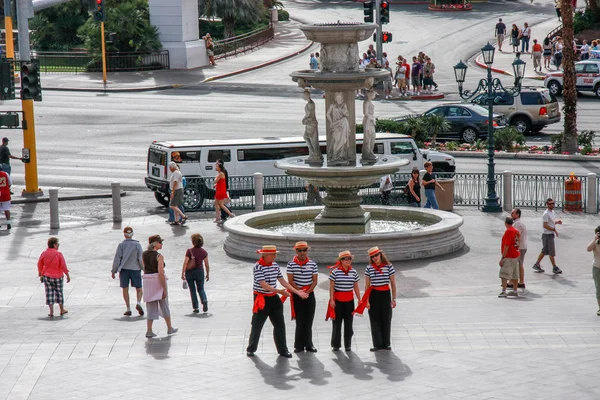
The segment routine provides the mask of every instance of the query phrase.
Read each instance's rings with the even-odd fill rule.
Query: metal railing
[[[220,59],[232,56],[252,50],[274,38],[274,29],[271,23],[265,28],[260,28],[250,32],[230,38],[214,41],[213,45],[213,49],[216,59]]]
[[[533,207],[536,211],[540,208],[546,208],[546,200],[550,198],[554,199],[557,208],[565,209],[565,182],[569,179],[569,175],[546,175],[524,174],[513,174],[513,202],[515,207]],[[579,178],[581,182],[582,194],[582,202],[585,212],[585,208],[587,193],[587,178],[584,176]]]
[[[38,51],[33,53],[33,57],[39,59],[41,72],[47,73],[58,72],[72,72],[76,73],[89,72],[102,72],[102,62],[101,55],[84,52],[44,52]],[[128,52],[121,52],[107,53],[107,71],[111,72],[122,71],[142,71],[166,69],[170,69],[169,50],[161,50],[161,51],[150,53]]]

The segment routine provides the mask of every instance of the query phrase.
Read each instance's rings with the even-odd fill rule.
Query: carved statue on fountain
[[[327,118],[330,125],[330,133],[331,131],[330,144],[331,154],[328,154],[328,165],[348,165],[356,160],[350,160],[348,156],[348,137],[350,133],[349,114],[347,106],[344,100],[342,91],[333,93],[334,101],[329,107],[327,114]]]
[[[320,148],[318,133],[318,122],[316,116],[316,109],[314,101],[310,98],[310,92],[307,88],[303,93],[303,99],[307,102],[305,108],[305,115],[301,123],[305,126],[305,133],[303,137],[307,144],[309,152],[309,156],[305,163],[314,164],[322,164],[323,158]]]
[[[373,100],[377,94],[371,87],[366,94],[366,98],[363,103],[363,134],[362,161],[368,163],[376,162],[377,158],[374,153],[374,149],[376,133],[376,125]]]

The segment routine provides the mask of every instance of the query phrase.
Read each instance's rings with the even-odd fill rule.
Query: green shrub
[[[585,130],[578,133],[578,145],[583,147],[582,148],[581,154],[584,154],[584,149],[586,150],[586,154],[591,152],[593,147],[594,141],[595,131],[591,130]],[[553,153],[562,154],[562,145],[564,134],[564,132],[560,132],[562,133],[556,135],[552,135],[550,139],[551,144]]]
[[[393,120],[389,119],[376,119],[376,131],[379,132],[384,132],[399,133],[401,128],[399,123]]]
[[[592,147],[594,143],[595,131],[589,130],[584,130],[578,134],[578,145],[583,146],[587,146]]]
[[[363,133],[363,125],[361,124],[356,124],[356,133]]]
[[[580,152],[582,155],[586,155],[592,153],[593,149],[591,145],[584,145],[581,150]]]
[[[562,145],[563,133],[561,132],[560,134],[552,135],[551,134],[550,141],[552,148],[553,153],[560,154],[562,154]]]
[[[576,34],[581,32],[592,27],[594,20],[592,12],[590,8],[586,8],[584,12],[580,11],[575,12],[573,21],[573,25],[574,33]]]
[[[278,9],[278,20],[281,21],[289,21],[289,12],[286,12],[288,11],[282,9]]]
[[[455,141],[451,141],[446,144],[446,150],[451,151],[456,151],[459,147],[459,143]]]
[[[494,144],[495,150],[499,150],[512,151],[515,144],[519,145],[523,145],[526,141],[525,137],[512,126],[508,126],[503,128],[499,129],[494,132]]]

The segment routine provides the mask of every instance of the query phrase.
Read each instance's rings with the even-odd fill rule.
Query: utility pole
[[[14,59],[14,41],[13,34],[12,11],[12,7],[11,0],[4,0],[5,31],[6,47],[6,59]]]
[[[376,14],[375,21],[377,25],[376,32],[376,45],[377,59],[380,66],[382,63],[382,56],[383,50],[382,35],[381,12],[381,0],[376,0],[375,3]]]
[[[38,185],[37,159],[35,129],[35,121],[33,99],[22,100],[23,120],[23,155],[25,159],[25,181],[26,187],[22,194],[24,197],[35,197],[43,194]],[[18,26],[19,40],[19,69],[23,63],[31,61],[30,45],[29,38],[29,24],[28,19],[33,18],[34,14],[32,0],[17,0],[17,7]]]

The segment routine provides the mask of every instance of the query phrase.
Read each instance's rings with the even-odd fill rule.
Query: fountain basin
[[[275,210],[251,213],[228,220],[224,226],[228,234],[224,247],[227,254],[233,257],[251,260],[256,260],[256,250],[267,244],[276,245],[281,254],[277,257],[283,264],[283,260],[291,260],[294,255],[292,247],[296,241],[305,240],[311,245],[310,256],[321,265],[332,264],[340,251],[349,249],[356,257],[355,262],[367,262],[367,250],[376,245],[384,251],[390,260],[395,261],[427,258],[451,253],[461,249],[464,245],[464,238],[459,228],[463,223],[462,217],[452,213],[436,210],[409,207],[363,206],[373,219],[392,219],[422,222],[426,227],[410,231],[382,233],[348,234],[318,234],[310,232],[294,234],[285,234],[268,231],[261,228],[301,221],[312,220],[321,212],[322,206]]]

